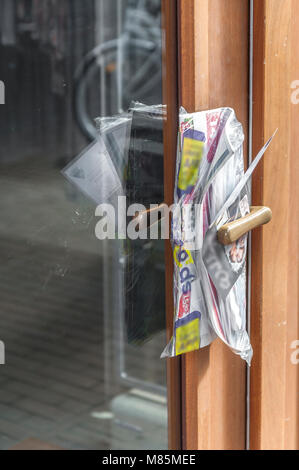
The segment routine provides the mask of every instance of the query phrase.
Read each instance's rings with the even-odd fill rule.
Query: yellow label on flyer
[[[203,156],[204,143],[200,141],[185,137],[184,142],[182,156],[180,171],[178,181],[178,187],[182,190],[186,190],[196,184],[197,180],[199,166]]]
[[[200,334],[199,323],[201,319],[197,318],[184,325],[180,326],[176,329],[176,355],[178,355],[189,352],[200,348]]]
[[[182,268],[185,265],[194,264],[194,261],[191,252],[187,249],[184,248],[184,246],[175,246],[174,251],[173,249],[174,260],[178,267]]]

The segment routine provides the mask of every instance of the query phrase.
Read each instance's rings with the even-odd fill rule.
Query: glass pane
[[[125,141],[122,126],[116,126],[113,134],[103,132],[101,139],[108,153],[119,159],[111,163],[121,182],[128,205],[139,202],[145,206],[163,201],[163,135],[162,116],[132,105],[136,100],[149,106],[162,103],[161,0],[0,0],[0,99],[4,102],[0,108],[0,363],[5,349],[5,364],[0,366],[0,449],[22,448],[103,449],[167,449],[166,363],[159,358],[165,344],[164,273],[164,242],[160,240],[98,239],[96,235],[96,204],[89,194],[66,179],[61,170],[72,167],[74,178],[81,178],[74,171],[73,163],[99,135],[94,119],[124,114],[130,108],[130,127]],[[99,119],[102,129],[110,121]],[[123,141],[128,143],[126,161]]]

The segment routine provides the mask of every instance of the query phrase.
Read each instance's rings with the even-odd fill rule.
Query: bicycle
[[[92,49],[84,58],[77,68],[75,75],[74,100],[74,109],[76,120],[82,132],[88,140],[93,141],[96,137],[96,129],[93,118],[97,116],[101,116],[118,114],[129,107],[132,100],[144,102],[148,104],[160,103],[162,99],[161,94],[162,70],[161,58],[162,54],[161,23],[161,0],[130,0],[126,9],[123,32],[121,36],[101,44]],[[94,98],[97,93],[99,94],[99,102]],[[92,113],[97,115],[92,117]]]

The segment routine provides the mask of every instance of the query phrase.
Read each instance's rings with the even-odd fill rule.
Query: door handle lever
[[[159,221],[163,220],[164,216],[165,218],[165,213],[168,206],[164,203],[163,203],[158,206],[154,208],[146,210],[141,212],[137,212],[133,218],[138,223],[140,230],[144,230],[151,227],[151,226]]]
[[[221,244],[225,245],[229,245],[233,243],[250,231],[262,225],[266,224],[270,222],[272,218],[272,212],[270,208],[263,206],[252,206],[249,214],[244,217],[228,223],[222,226],[218,231],[218,240]]]
[[[263,206],[252,206],[249,214],[245,216],[222,226],[218,231],[218,239],[221,244],[228,245],[233,243],[250,231],[262,225],[264,225],[270,222],[272,218],[272,212],[270,208]],[[139,227],[142,229],[150,228],[151,224],[151,216],[157,215],[155,214],[159,212],[159,220],[163,219],[165,215],[164,210],[168,206],[164,203],[156,208],[147,210],[142,212],[136,213],[134,219],[139,222]]]

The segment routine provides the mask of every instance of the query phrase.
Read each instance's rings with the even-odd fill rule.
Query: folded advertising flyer
[[[272,137],[260,152],[245,174],[244,169],[243,148],[244,136],[242,126],[237,120],[233,108],[222,108],[187,115],[183,109],[180,115],[180,124],[177,155],[177,163],[175,189],[175,206],[172,223],[172,240],[174,260],[174,302],[175,308],[173,336],[160,357],[172,357],[207,346],[218,336],[228,346],[250,364],[252,356],[252,349],[246,329],[246,272],[247,234],[231,245],[223,246],[218,242],[217,233],[221,226],[246,215],[250,212],[250,202],[251,198],[249,181],[253,171],[271,142]]]
[[[247,234],[230,245],[223,245],[218,241],[217,232],[224,224],[249,215],[251,201],[250,180],[253,172],[274,136],[269,139],[245,173],[243,153],[244,132],[232,108],[223,108],[188,114],[183,108],[180,112],[174,202],[172,217],[172,240],[174,265],[174,317],[173,336],[160,357],[172,357],[208,346],[217,336],[250,365],[252,354],[252,349],[246,327],[246,278]],[[119,196],[126,196],[128,203],[142,202],[147,208],[151,203],[163,203],[163,121],[167,109],[161,105],[147,106],[135,102],[127,113],[114,117],[98,119],[98,139],[63,170],[64,176],[82,192],[98,204],[109,202],[116,207]],[[154,255],[148,252],[146,264],[139,270],[137,261],[143,257],[148,244],[141,240],[134,242],[129,240],[125,249],[129,252],[126,279],[135,287],[126,289],[126,297],[130,312],[126,317],[128,325],[129,337],[141,341],[146,340],[150,332],[159,331],[164,328],[164,298],[148,303],[146,320],[141,320],[140,309],[144,310],[145,284],[148,292],[159,292],[159,284],[163,276],[150,268]],[[138,307],[132,316],[132,303]],[[152,300],[157,298],[150,293]]]

